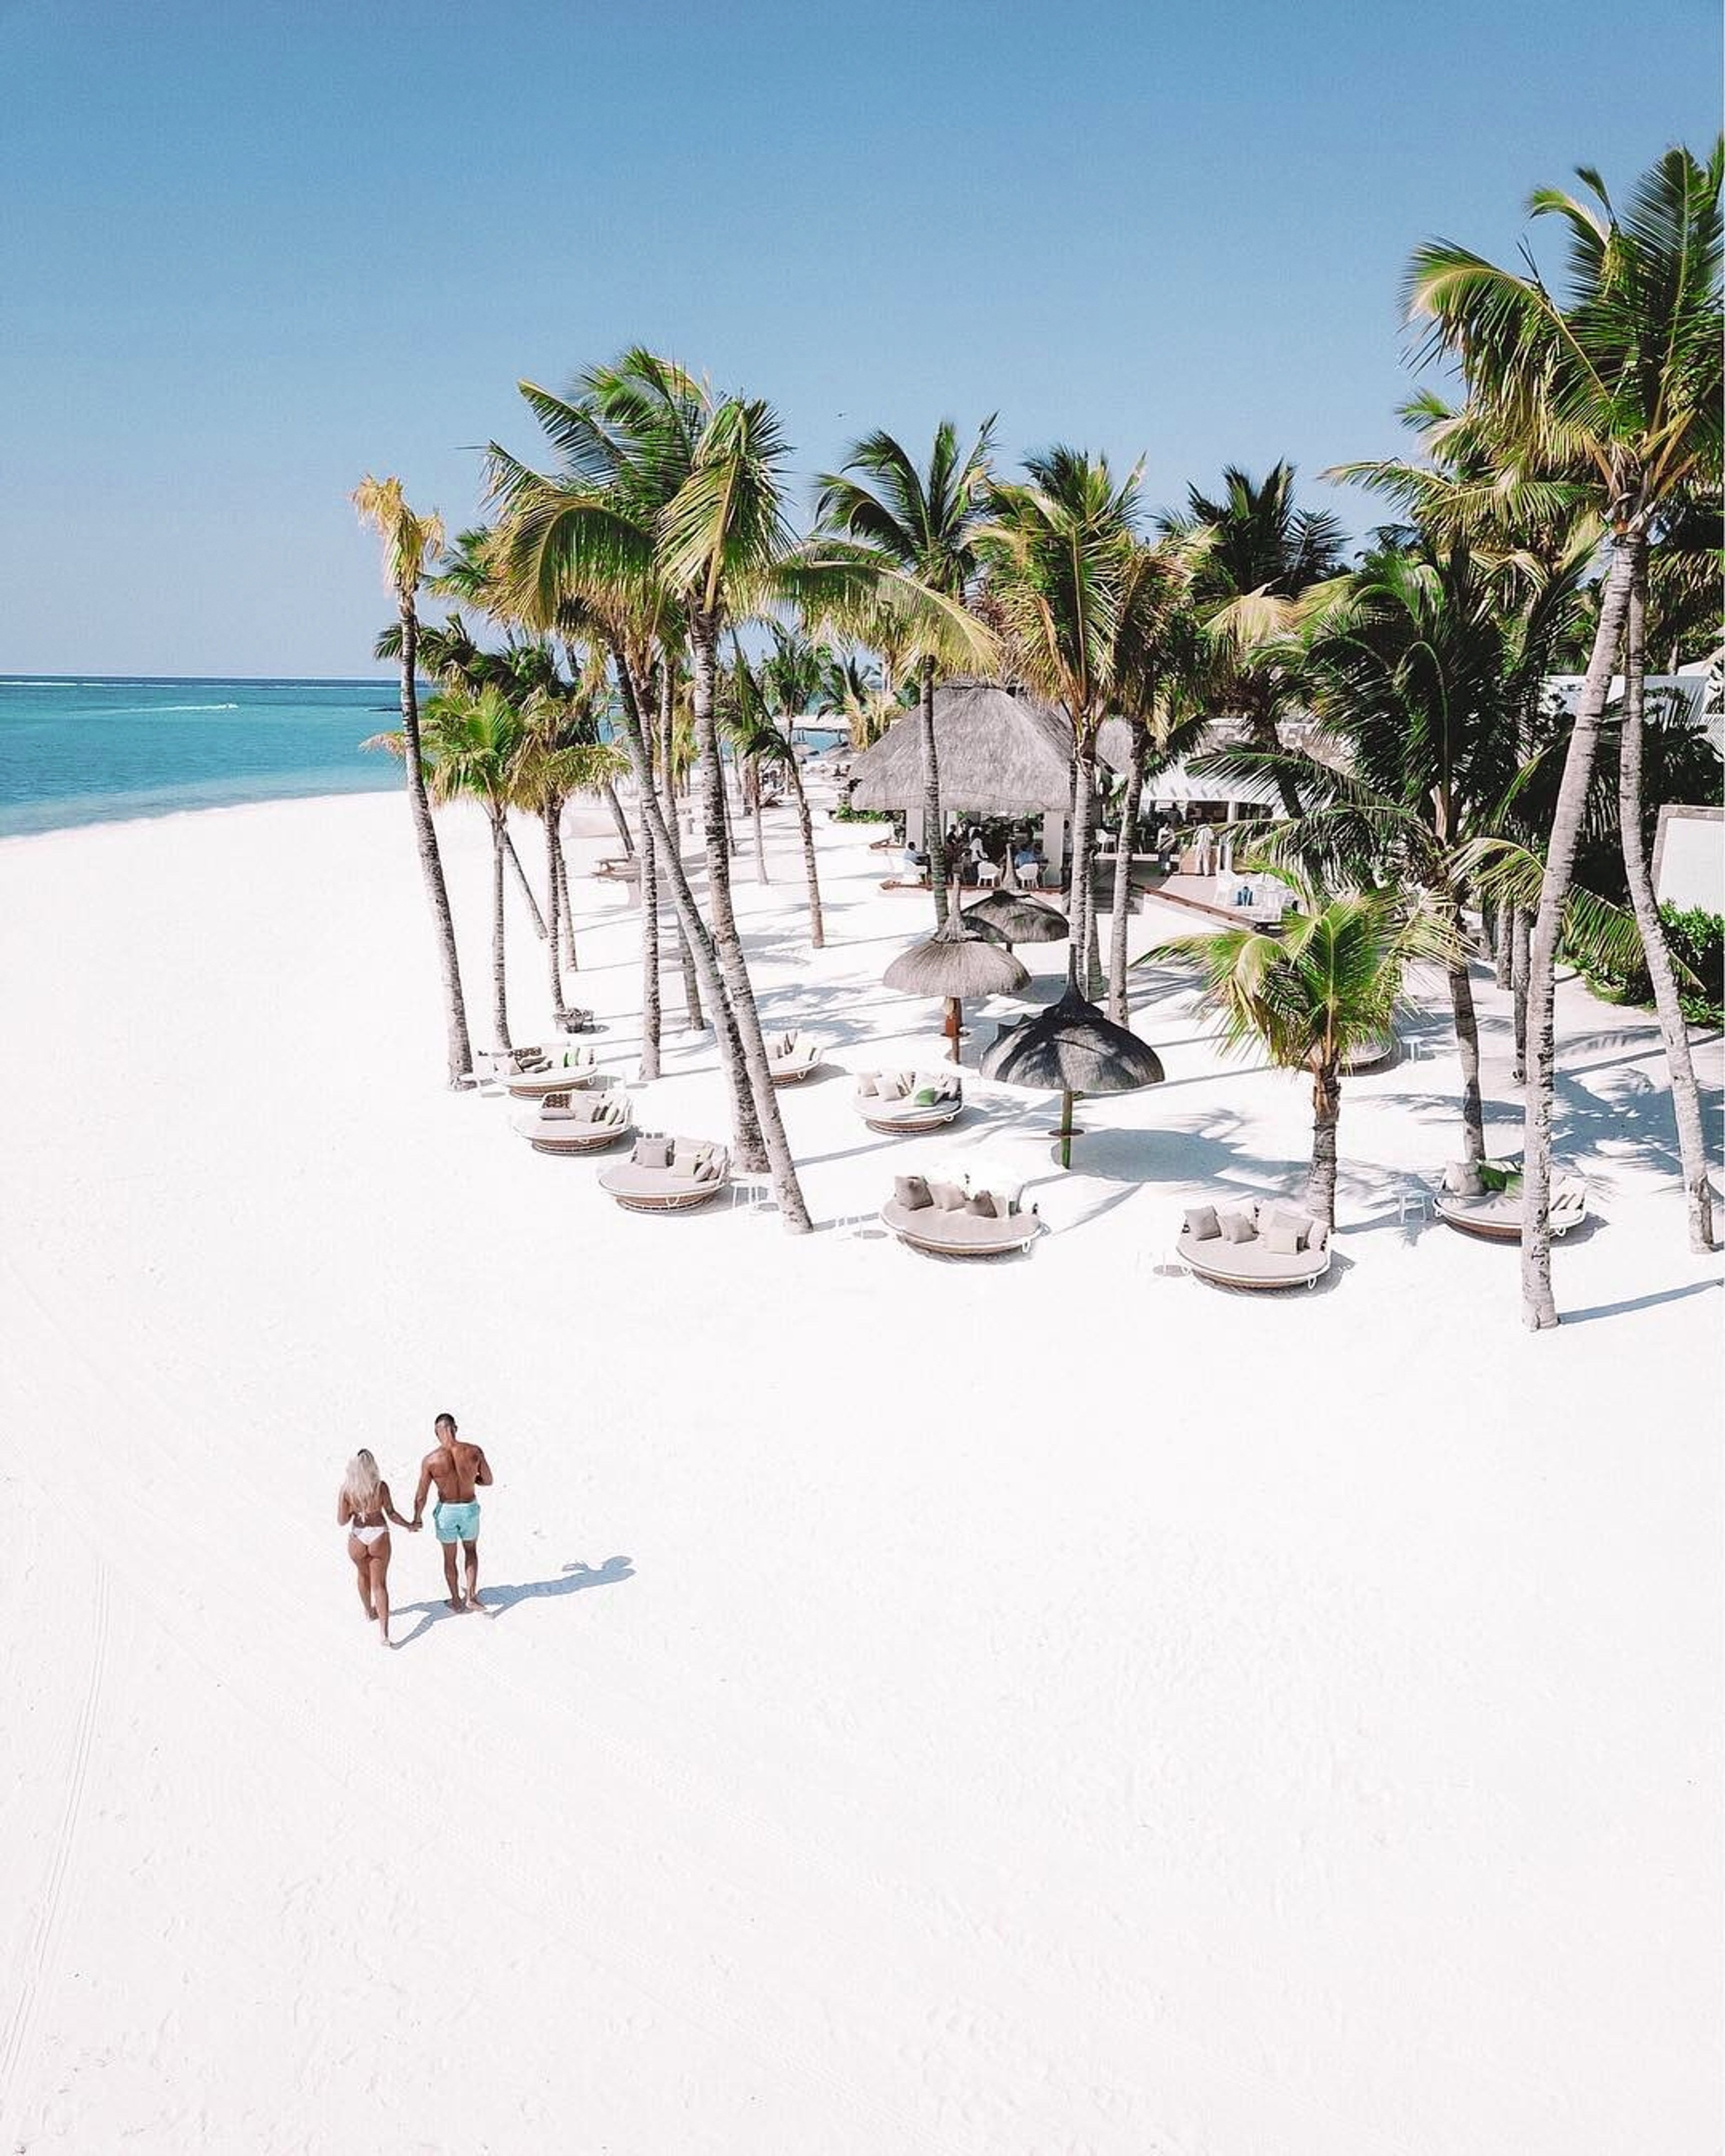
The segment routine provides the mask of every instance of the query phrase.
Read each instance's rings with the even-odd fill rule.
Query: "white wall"
[[[1714,914],[1725,914],[1725,814],[1715,809],[1672,804],[1661,808],[1655,855],[1654,877],[1656,898],[1683,909],[1699,908]]]

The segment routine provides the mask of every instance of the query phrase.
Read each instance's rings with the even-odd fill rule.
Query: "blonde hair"
[[[355,1512],[363,1512],[375,1508],[381,1485],[381,1476],[373,1454],[368,1449],[361,1449],[349,1463],[342,1482],[342,1492]]]

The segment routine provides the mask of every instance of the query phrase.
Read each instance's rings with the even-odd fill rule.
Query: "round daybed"
[[[1178,1259],[1190,1272],[1214,1284],[1245,1290],[1265,1291],[1312,1286],[1330,1269],[1331,1254],[1328,1231],[1302,1208],[1286,1199],[1249,1200],[1235,1207],[1206,1204],[1188,1209],[1176,1247]]]
[[[1481,1239],[1519,1244],[1522,1237],[1525,1209],[1519,1163],[1486,1163],[1483,1169],[1453,1168],[1446,1172],[1444,1183],[1433,1195],[1435,1217],[1460,1231]],[[1552,1237],[1561,1238],[1588,1217],[1588,1189],[1584,1180],[1573,1173],[1555,1173],[1553,1178],[1548,1219]],[[1485,1183],[1481,1189],[1468,1187],[1477,1181]],[[1501,1177],[1506,1187],[1496,1187]]]
[[[859,1073],[853,1106],[870,1128],[885,1136],[912,1133],[938,1128],[956,1120],[964,1108],[962,1081],[955,1071],[946,1071],[932,1076],[913,1071]]]
[[[601,1092],[574,1091],[552,1095],[540,1101],[536,1114],[518,1122],[516,1127],[537,1152],[554,1155],[584,1155],[599,1152],[634,1135],[634,1127],[620,1088]]]
[[[728,1188],[731,1180],[728,1150],[720,1143],[686,1139],[638,1138],[630,1159],[600,1171],[598,1186],[626,1209],[648,1213],[680,1213],[706,1204]]]
[[[792,1030],[765,1037],[770,1079],[775,1086],[784,1086],[803,1082],[820,1066],[824,1044],[815,1036],[802,1030]]]
[[[1343,1075],[1358,1075],[1388,1069],[1399,1059],[1400,1044],[1398,1035],[1393,1030],[1386,1034],[1374,1036],[1362,1042],[1350,1056],[1343,1060],[1338,1066]]]
[[[1024,1209],[1012,1193],[969,1188],[935,1178],[910,1176],[896,1178],[895,1195],[880,1209],[880,1222],[901,1241],[927,1254],[952,1258],[993,1257],[1028,1250],[1044,1225],[1034,1208]]]
[[[593,1085],[598,1075],[593,1049],[579,1045],[547,1050],[534,1067],[502,1075],[506,1090],[511,1099],[536,1101]]]

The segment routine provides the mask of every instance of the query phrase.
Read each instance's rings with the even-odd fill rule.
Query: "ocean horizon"
[[[273,800],[393,790],[400,784],[399,767],[388,755],[361,748],[362,741],[399,722],[398,692],[394,678],[331,680],[311,677],[195,677],[0,675],[0,838]],[[843,742],[845,730],[811,721],[794,726],[794,735],[814,748]]]
[[[0,675],[0,837],[278,799],[393,789],[400,783],[398,767],[388,754],[362,750],[361,741],[398,721],[398,698],[393,678],[329,680],[308,677],[205,677]]]

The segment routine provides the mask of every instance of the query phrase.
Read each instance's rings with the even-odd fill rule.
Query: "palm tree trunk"
[[[639,1075],[644,1080],[655,1080],[660,1074],[662,1008],[660,954],[660,914],[657,850],[643,793],[640,845],[641,880],[643,1035]]]
[[[562,807],[560,803],[552,828],[552,834],[554,843],[557,880],[561,898],[561,914],[563,942],[563,963],[571,970],[578,970],[578,960],[573,925],[573,911],[571,899],[566,855],[562,843],[561,827]]]
[[[506,824],[502,836],[502,843],[521,894],[526,903],[534,923],[536,936],[542,939],[547,936],[547,921],[519,857]]]
[[[1478,1023],[1468,965],[1465,955],[1446,973],[1460,1064],[1465,1158],[1470,1164],[1482,1162],[1486,1158]],[[1459,932],[1459,906],[1452,913],[1452,922]]]
[[[1548,1329],[1559,1322],[1551,1285],[1549,1217],[1555,1061],[1554,1009],[1556,959],[1564,905],[1568,896],[1603,714],[1644,536],[1633,521],[1615,531],[1587,675],[1574,719],[1548,843],[1539,902],[1530,941],[1527,999],[1529,1050],[1524,1128],[1523,1194],[1524,1214],[1521,1258],[1524,1322],[1531,1330]]]
[[[1666,1051],[1686,1199],[1690,1248],[1699,1254],[1714,1249],[1712,1203],[1705,1132],[1687,1028],[1652,883],[1641,820],[1645,685],[1645,632],[1646,566],[1645,553],[1638,563],[1626,613],[1625,692],[1620,756],[1620,816],[1621,844],[1629,892],[1640,936]]]
[[[547,799],[542,809],[547,863],[547,945],[554,1023],[561,1024],[566,1011],[561,970],[562,891],[558,875],[557,828],[558,809],[555,803]]]
[[[1143,771],[1148,731],[1142,718],[1131,721],[1131,758],[1122,809],[1122,828],[1114,872],[1108,978],[1107,1014],[1117,1024],[1127,1025],[1128,1018],[1127,978],[1128,958],[1128,921],[1132,896],[1132,860],[1143,781]]]
[[[1532,916],[1525,908],[1517,906],[1514,911],[1512,923],[1512,986],[1514,1043],[1512,1081],[1524,1084],[1526,1075],[1527,988]]]
[[[743,1063],[782,1218],[788,1231],[806,1233],[812,1226],[796,1173],[769,1070],[757,1010],[737,927],[731,891],[729,865],[724,851],[723,783],[715,713],[717,625],[710,614],[692,612],[690,626],[693,662],[693,707],[697,747],[706,778],[705,820],[715,953],[740,1038]]]
[[[1313,1073],[1313,1145],[1307,1200],[1313,1213],[1329,1230],[1333,1231],[1337,1166],[1337,1134],[1341,1100],[1341,1086],[1337,1065],[1332,1064],[1319,1066]]]
[[[607,780],[603,787],[603,795],[611,814],[625,856],[632,857],[635,850],[634,841],[614,783]]]
[[[402,629],[400,702],[403,723],[407,788],[418,854],[436,930],[439,969],[445,1008],[448,1082],[452,1088],[463,1085],[471,1076],[472,1060],[452,913],[426,787],[417,701],[417,617],[410,598],[402,601],[399,609]]]
[[[1073,794],[1072,856],[1069,891],[1070,935],[1069,942],[1069,982],[1088,997],[1093,991],[1094,916],[1092,874],[1096,765],[1096,747],[1093,730],[1086,726],[1077,739]]]
[[[662,654],[658,664],[658,699],[657,726],[659,743],[658,776],[663,788],[663,809],[670,857],[680,860],[675,752],[675,672],[669,654]],[[685,1027],[699,1031],[704,1024],[700,981],[680,916],[675,921],[685,1014]]]
[[[818,871],[818,860],[809,806],[793,747],[787,768],[796,803],[805,872],[809,915],[811,948],[824,948],[824,924]]]
[[[935,664],[931,658],[922,662],[920,727],[923,793],[924,844],[927,853],[937,927],[945,924],[948,908],[934,702]]]
[[[505,938],[505,876],[506,833],[502,815],[493,810],[490,816],[493,845],[493,910],[492,979],[494,1002],[494,1022],[497,1047],[506,1051],[512,1046],[509,1033],[506,994]]]
[[[1511,989],[1513,984],[1513,928],[1512,909],[1506,905],[1499,905],[1491,916],[1495,985],[1501,989]]]
[[[752,798],[753,839],[757,883],[764,885],[769,881],[764,845],[762,825],[762,777],[761,760],[757,757],[751,758],[750,778]]]
[[[714,1018],[716,1040],[732,1106],[733,1149],[738,1164],[749,1172],[758,1172],[766,1158],[750,1086],[742,1067],[740,1044],[730,1013],[714,943],[696,905],[680,854],[671,849],[661,806],[653,789],[651,765],[641,721],[642,701],[624,651],[614,649],[624,720],[624,740],[640,796],[642,811],[656,841],[656,862],[667,878],[675,906]]]

